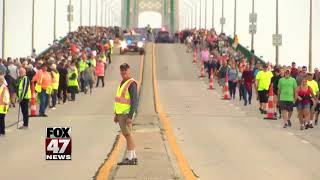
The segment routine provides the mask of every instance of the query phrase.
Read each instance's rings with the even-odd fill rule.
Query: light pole
[[[83,24],[82,19],[83,5],[83,0],[80,0],[80,26],[84,25]],[[57,0],[55,0],[55,1],[56,1]]]
[[[96,14],[96,16],[95,19],[96,17],[95,22],[96,20],[95,24],[97,27],[98,25],[98,0],[96,0],[96,10],[95,8]]]
[[[109,4],[108,17],[108,26],[111,26],[111,18],[112,14],[111,11],[111,7]]]
[[[200,0],[200,17],[199,19],[200,23],[200,27],[199,25],[200,29],[199,27],[200,30],[202,27],[202,0]]]
[[[276,0],[276,33],[278,36],[279,32],[279,7],[278,0]],[[274,46],[276,47],[276,65],[279,65],[279,47],[278,45]]]
[[[73,1],[69,0],[68,13],[69,28],[69,34],[71,32],[73,17],[73,11],[72,2]]]
[[[237,27],[237,0],[234,0],[234,37],[236,35]]]
[[[54,40],[56,40],[56,22],[57,10],[57,6],[56,2],[57,4],[56,0],[54,0],[54,23],[53,27],[54,25],[53,30]]]
[[[91,23],[92,6],[92,0],[89,0],[89,26],[93,25]]]
[[[32,3],[32,46],[31,53],[35,47],[35,0],[33,0]]]
[[[100,4],[101,8],[101,26],[103,26],[103,4],[104,0],[101,0],[101,6]]]
[[[6,17],[5,19],[6,13],[6,5],[5,1],[7,0],[3,0],[3,10],[2,17],[3,15],[2,20],[2,59],[6,58],[5,57],[5,44],[6,46],[5,39],[6,39],[5,35],[6,31],[5,33],[6,29]]]
[[[205,29],[207,29],[207,0],[205,0]]]
[[[313,4],[312,0],[310,0],[310,8],[309,23],[309,67],[308,67],[310,72],[311,70],[312,72],[312,32],[313,34],[312,30],[313,26],[312,20],[313,22],[313,14],[312,16],[313,10]]]
[[[224,19],[224,0],[222,0],[222,12],[221,25],[221,33],[225,32],[224,31],[224,22],[225,24]]]
[[[107,6],[108,2],[106,2],[105,5],[104,9],[105,7],[105,26],[107,27],[108,26],[107,21],[107,13],[108,15]]]
[[[212,28],[214,28],[214,24],[215,22],[214,18],[215,8],[215,0],[212,0]]]
[[[198,15],[197,17],[198,12],[197,14],[198,8],[198,2],[197,1],[194,3],[195,7],[195,18],[194,16],[195,20],[194,27],[196,30],[197,26],[197,19]]]
[[[251,50],[253,53],[254,49],[254,33],[251,33]],[[252,0],[252,14],[256,13],[255,12],[255,0]]]

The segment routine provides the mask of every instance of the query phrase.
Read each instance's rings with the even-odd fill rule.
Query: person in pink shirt
[[[201,51],[201,61],[205,62],[204,63],[204,66],[206,70],[208,66],[208,64],[210,53],[207,47],[205,48],[203,48],[205,49]]]
[[[97,88],[99,85],[100,79],[102,82],[102,87],[104,87],[104,79],[105,71],[104,73],[105,69],[105,63],[103,63],[102,59],[99,58],[99,59],[96,65],[96,76],[98,77],[96,85]]]

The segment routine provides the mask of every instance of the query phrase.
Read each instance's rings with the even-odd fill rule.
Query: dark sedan
[[[155,38],[155,42],[158,43],[174,43],[174,40],[168,31],[159,31],[156,36]]]

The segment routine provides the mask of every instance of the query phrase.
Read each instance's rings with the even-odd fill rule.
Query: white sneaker
[[[53,110],[57,109],[55,108],[57,107],[52,107]]]

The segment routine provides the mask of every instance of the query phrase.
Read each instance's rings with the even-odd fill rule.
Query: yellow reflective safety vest
[[[59,81],[60,77],[59,73],[57,72],[52,71],[53,78],[52,85],[53,90],[58,90],[59,85]]]
[[[78,86],[78,74],[77,70],[69,70],[68,75],[68,87],[74,86]]]
[[[5,102],[7,101],[8,104],[9,101],[9,92],[7,87],[6,86],[2,86],[1,88],[0,86],[0,114],[7,114],[9,107],[9,105],[7,104],[6,106]]]
[[[132,78],[130,79],[128,79],[121,87],[121,83],[118,87],[115,99],[114,108],[115,115],[116,114],[128,114],[130,111],[131,106],[130,101],[130,96],[129,91],[128,89],[131,84],[132,83],[136,81]]]
[[[23,89],[23,86],[25,86],[28,84],[24,84],[24,83],[26,80],[26,78],[28,83],[28,78],[29,77],[25,76],[19,81],[18,94],[18,98],[20,99],[30,99],[31,97],[30,82],[28,85],[26,94],[25,95],[23,98],[21,98]]]
[[[79,65],[79,72],[82,73],[88,66],[89,65],[85,62],[87,61],[80,60]]]

